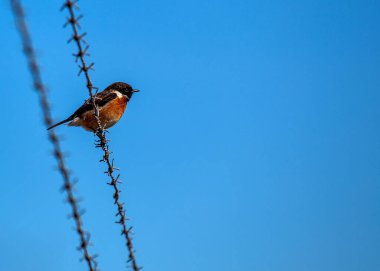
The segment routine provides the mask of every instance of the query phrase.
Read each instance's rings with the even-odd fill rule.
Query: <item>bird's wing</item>
[[[117,97],[117,94],[114,92],[102,91],[104,92],[99,93],[94,96],[95,100],[95,104],[99,107],[98,108],[103,106],[109,102]],[[85,113],[91,110],[93,110],[93,106],[90,98],[85,101],[85,102],[82,106],[75,111],[70,118],[73,119],[80,116]]]

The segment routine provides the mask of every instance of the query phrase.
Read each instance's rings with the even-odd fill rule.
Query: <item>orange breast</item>
[[[126,98],[123,96],[116,98],[109,102],[104,106],[99,109],[99,113],[101,125],[106,129],[111,127],[120,120],[126,108],[127,102]],[[85,113],[82,118],[82,126],[87,130],[92,131],[96,130],[98,126],[94,115],[92,110]]]

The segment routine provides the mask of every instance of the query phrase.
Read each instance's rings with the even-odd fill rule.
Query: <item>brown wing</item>
[[[117,97],[117,93],[106,91],[102,91],[104,92],[99,93],[94,96],[95,99],[95,103],[98,107],[99,108],[105,105]],[[90,98],[85,101],[85,103],[72,114],[69,119],[73,119],[76,117],[80,116],[86,112],[93,110],[93,106]]]

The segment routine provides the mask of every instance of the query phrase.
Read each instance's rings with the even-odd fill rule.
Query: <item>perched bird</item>
[[[110,85],[101,92],[94,95],[95,103],[99,110],[99,117],[101,125],[105,129],[109,128],[116,124],[122,116],[126,108],[127,104],[130,100],[134,92],[138,92],[140,90],[133,89],[129,84],[121,82],[117,82]],[[69,122],[67,126],[82,126],[85,130],[95,132],[98,128],[98,124],[94,114],[94,109],[90,98],[85,101],[83,105],[76,110],[71,116],[64,120],[55,124],[47,129],[48,130],[65,123]]]

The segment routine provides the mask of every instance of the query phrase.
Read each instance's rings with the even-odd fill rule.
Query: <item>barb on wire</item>
[[[129,255],[128,258],[134,271],[139,271],[140,269],[136,262],[135,253],[132,242],[131,231],[132,227],[127,227],[126,222],[127,218],[123,203],[120,200],[120,190],[118,186],[120,182],[119,179],[120,175],[115,176],[115,171],[117,170],[114,166],[114,162],[111,156],[111,151],[108,144],[109,141],[106,136],[107,131],[102,127],[99,116],[99,109],[95,102],[93,91],[97,87],[94,87],[88,71],[93,69],[94,63],[88,65],[84,58],[89,54],[87,52],[89,47],[87,43],[84,39],[86,33],[80,34],[79,31],[80,26],[79,25],[78,20],[82,18],[82,15],[76,16],[74,9],[79,10],[77,3],[77,0],[66,0],[61,10],[67,9],[69,13],[69,16],[64,26],[72,25],[71,26],[73,34],[72,35],[68,42],[74,41],[78,49],[77,53],[73,54],[77,63],[78,59],[80,62],[79,69],[79,76],[82,72],[86,79],[86,84],[90,98],[91,103],[94,109],[94,114],[98,127],[97,131],[94,133],[97,137],[96,144],[95,144],[97,148],[101,148],[103,152],[103,156],[101,162],[105,163],[107,167],[107,171],[105,173],[109,176],[110,180],[109,185],[113,187],[114,192],[113,195],[114,203],[117,207],[117,214],[118,218],[117,222],[121,225],[122,229],[121,234],[124,236]]]
[[[66,199],[71,208],[71,216],[75,222],[75,230],[79,236],[80,242],[78,249],[83,253],[83,260],[87,263],[89,271],[97,271],[97,263],[94,258],[96,256],[91,256],[88,248],[90,244],[89,233],[84,230],[81,215],[81,211],[77,200],[74,194],[74,183],[71,179],[70,173],[66,165],[59,138],[53,130],[49,130],[49,139],[53,146],[54,151],[53,153],[58,165],[59,172],[62,176],[64,183],[62,188],[66,193]],[[48,100],[47,93],[45,86],[43,83],[35,52],[32,43],[31,37],[28,30],[26,22],[23,8],[19,0],[10,0],[18,31],[21,37],[24,54],[26,55],[28,66],[32,76],[34,88],[38,94],[44,117],[44,123],[46,127],[50,127],[53,123],[50,105]]]

